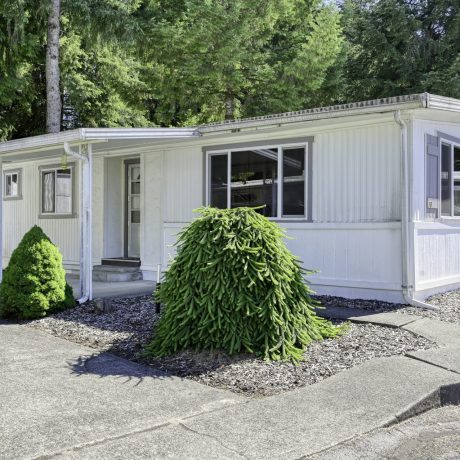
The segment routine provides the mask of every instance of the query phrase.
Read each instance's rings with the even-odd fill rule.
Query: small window
[[[306,205],[306,181],[305,177],[306,165],[306,144],[264,147],[210,153],[208,159],[208,205],[219,208],[259,207],[259,212],[267,217],[278,218],[305,218],[307,214]]]
[[[21,185],[22,187],[21,181],[22,177],[21,170],[15,170],[13,171],[5,171],[3,179],[4,181],[3,192],[3,196],[5,200],[14,199],[21,199]]]
[[[460,217],[460,146],[446,142],[442,142],[441,147],[441,216]]]
[[[41,216],[71,216],[73,213],[73,165],[66,168],[50,167],[42,168],[40,172],[41,192]]]

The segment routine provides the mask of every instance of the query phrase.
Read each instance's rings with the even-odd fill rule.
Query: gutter
[[[412,109],[421,108],[426,106],[426,94],[411,94],[413,95],[399,96],[337,105],[326,107],[313,108],[291,112],[262,116],[211,123],[198,126],[197,130],[202,134],[222,132],[228,132],[233,130],[250,129],[255,129],[263,127],[275,126],[312,121],[317,120],[339,118],[358,115],[364,115],[376,113],[389,113],[403,109]]]
[[[439,307],[420,301],[416,300],[413,295],[413,286],[411,283],[414,278],[414,267],[411,262],[409,245],[410,241],[410,225],[411,221],[410,214],[410,205],[411,199],[412,179],[409,173],[409,162],[407,128],[407,124],[402,119],[400,109],[394,112],[395,122],[399,125],[401,133],[401,190],[403,196],[401,202],[401,231],[402,253],[402,289],[404,300],[410,305],[415,307],[433,310],[439,310]]]
[[[80,128],[75,130],[63,131],[57,133],[47,134],[2,142],[0,142],[0,154],[11,154],[17,152],[33,152],[43,150],[47,150],[58,149],[62,147],[62,143],[68,143],[75,147],[82,144],[105,142],[112,140],[144,140],[167,139],[178,139],[199,137],[200,133],[194,128]]]

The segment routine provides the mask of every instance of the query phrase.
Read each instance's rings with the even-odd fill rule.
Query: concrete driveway
[[[106,353],[98,354],[93,350],[20,325],[0,323],[0,459],[68,458],[89,459],[242,459],[295,459],[323,452],[348,440],[401,421],[445,402],[460,402],[460,328],[436,320],[416,319],[401,326],[438,339],[442,347],[417,353],[412,356],[375,359],[335,375],[317,384],[263,399],[248,399],[223,390],[213,389],[189,380],[174,378]],[[388,315],[388,321],[394,322],[394,318]]]

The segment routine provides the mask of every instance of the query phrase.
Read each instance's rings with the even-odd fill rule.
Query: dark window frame
[[[265,142],[258,141],[218,146],[211,146],[203,147],[204,161],[204,204],[208,206],[211,204],[211,158],[220,155],[226,156],[227,160],[227,209],[231,204],[231,182],[232,152],[243,151],[249,151],[267,149],[277,149],[277,166],[278,170],[277,179],[277,195],[276,199],[277,205],[276,216],[268,218],[272,220],[291,221],[296,222],[303,221],[312,222],[312,151],[313,137],[305,137],[303,138],[270,140]],[[304,215],[292,215],[284,214],[283,205],[284,176],[283,169],[284,160],[283,162],[284,150],[289,150],[296,148],[304,148],[304,169],[303,178],[304,188],[303,193]]]

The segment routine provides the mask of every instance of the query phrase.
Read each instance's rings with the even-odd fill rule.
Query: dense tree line
[[[185,126],[219,120],[293,110],[341,102],[427,91],[460,98],[460,0],[345,0],[336,4],[319,0],[3,0],[0,4],[0,139],[17,138],[51,131],[47,112],[58,113],[58,130],[87,126]],[[57,82],[58,100],[52,99],[52,78]],[[52,30],[60,36],[58,47],[53,48]],[[58,65],[58,75],[52,72],[53,55]],[[57,30],[53,12],[58,14]]]

